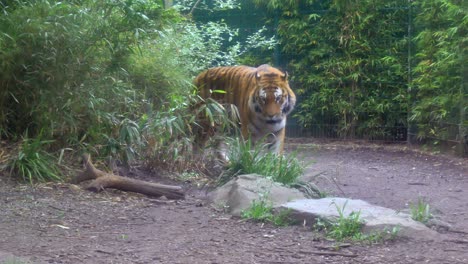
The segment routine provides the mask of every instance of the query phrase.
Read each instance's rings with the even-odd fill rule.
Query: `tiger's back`
[[[237,107],[240,117],[242,134],[244,138],[250,137],[254,143],[259,140],[264,139],[272,151],[278,153],[282,151],[285,133],[286,117],[292,110],[296,102],[296,98],[287,81],[287,75],[279,70],[268,65],[262,65],[257,68],[245,66],[221,67],[217,67],[206,70],[197,76],[194,82],[198,88],[200,96],[204,98],[212,98],[223,104],[232,104]]]
[[[232,67],[217,67],[208,69],[197,76],[195,80],[195,85],[198,87],[200,95],[204,98],[212,98],[221,103],[233,104],[240,108],[244,103],[245,105],[244,99],[248,97],[247,93],[250,87],[249,83],[255,78],[256,68],[245,66],[234,66]]]

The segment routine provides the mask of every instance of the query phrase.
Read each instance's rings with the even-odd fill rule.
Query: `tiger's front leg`
[[[254,129],[248,130],[245,134],[246,136],[243,135],[244,140],[250,139],[255,147],[258,144],[265,145],[265,150],[269,152],[274,154],[281,155],[283,152],[285,133],[285,128],[283,127],[278,131],[274,133],[266,133],[263,131],[258,131]]]
[[[272,134],[270,135],[274,138],[268,147],[271,152],[277,154],[277,155],[281,155],[283,152],[284,144],[285,132],[285,128],[283,128],[275,134]]]

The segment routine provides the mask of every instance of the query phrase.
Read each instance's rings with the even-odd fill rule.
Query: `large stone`
[[[367,234],[375,232],[380,232],[391,231],[395,227],[399,229],[396,236],[428,240],[433,240],[437,238],[438,233],[419,222],[412,220],[408,214],[400,213],[394,210],[370,204],[366,201],[335,197],[337,198],[307,199],[297,200],[286,203],[277,208],[291,210],[291,217],[297,221],[305,222],[312,226],[319,219],[333,221],[339,217],[338,207],[343,212],[344,216],[348,216],[352,212],[360,212],[360,217],[364,223],[362,231]]]
[[[209,199],[216,205],[221,206],[226,208],[227,212],[235,216],[240,216],[242,211],[249,208],[254,200],[258,200],[262,199],[272,203],[273,207],[277,207],[292,200],[305,199],[305,197],[301,192],[296,189],[289,188],[259,175],[253,174],[241,175],[215,190],[209,194]]]

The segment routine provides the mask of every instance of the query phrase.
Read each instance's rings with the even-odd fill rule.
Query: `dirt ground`
[[[416,202],[420,197],[429,203],[434,214],[438,219],[451,225],[449,230],[439,228],[440,236],[431,241],[420,241],[413,239],[398,239],[375,244],[345,244],[340,247],[306,227],[300,226],[279,227],[232,218],[216,210],[205,201],[206,192],[188,183],[183,183],[187,190],[187,199],[182,201],[149,198],[140,195],[110,190],[100,193],[92,193],[70,184],[45,184],[35,187],[16,184],[0,174],[0,263],[468,263],[468,160],[444,155],[433,155],[411,150],[402,145],[384,145],[304,142],[292,139],[288,144],[288,149],[298,149],[300,157],[313,162],[309,165],[303,178],[314,182],[330,195],[362,199],[372,203],[398,210],[406,210],[409,202]],[[160,176],[137,169],[125,176],[161,182]]]

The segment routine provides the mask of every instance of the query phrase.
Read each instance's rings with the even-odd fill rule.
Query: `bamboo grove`
[[[434,142],[445,140],[455,141],[463,145],[466,137],[467,79],[466,59],[468,38],[467,29],[468,25],[467,4],[460,0],[436,0],[418,1],[396,0],[389,1],[377,0],[345,0],[271,1],[255,0],[256,4],[267,11],[266,20],[277,29],[281,50],[282,61],[286,61],[285,66],[290,70],[302,96],[296,116],[303,125],[328,123],[336,126],[330,133],[345,138],[363,135],[371,137],[373,133],[392,134],[407,140],[406,133],[420,140],[430,139]],[[406,127],[405,135],[395,135],[391,128]]]

